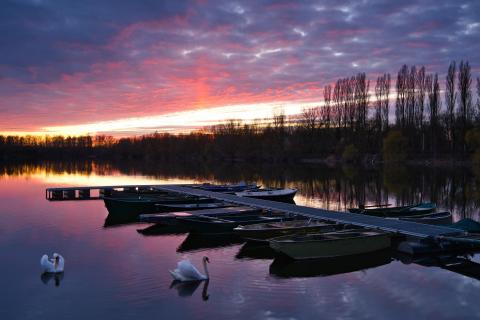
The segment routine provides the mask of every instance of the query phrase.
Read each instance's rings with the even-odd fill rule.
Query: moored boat
[[[371,215],[387,217],[405,216],[410,215],[415,215],[431,213],[436,209],[436,203],[420,203],[415,205],[392,207],[381,207],[369,208],[362,206],[358,208],[349,208],[348,211],[352,213],[357,213]]]
[[[120,214],[137,215],[143,213],[153,213],[162,211],[163,207],[158,207],[157,204],[165,204],[169,205],[180,204],[187,204],[210,203],[217,201],[214,199],[202,197],[180,196],[137,196],[135,197],[104,197],[103,199],[107,209],[110,214]]]
[[[266,241],[267,239],[284,235],[295,233],[335,231],[338,225],[334,223],[315,220],[310,220],[303,219],[299,220],[283,221],[248,225],[240,225],[233,230],[235,234],[236,234],[247,240],[254,241]]]
[[[219,185],[207,183],[204,183],[200,185],[196,185],[193,187],[208,191],[226,193],[231,193],[240,192],[248,190],[255,190],[261,188],[256,183],[252,184],[248,184],[244,182],[241,182],[237,184],[229,184]]]
[[[252,190],[240,192],[234,194],[241,197],[245,197],[254,198],[267,200],[278,201],[285,201],[289,202],[293,201],[293,199],[298,189],[290,188],[283,189],[279,188],[274,188],[270,189],[264,189]]]
[[[201,215],[204,216],[225,217],[223,216],[244,214],[246,215],[260,213],[261,209],[244,206],[231,206],[231,207],[208,209],[190,211],[168,212],[164,213],[144,214],[139,215],[139,221],[144,222],[156,223],[171,224],[175,223],[177,217],[197,216]]]
[[[448,225],[452,223],[452,214],[449,212],[440,212],[436,213],[432,213],[419,215],[404,216],[395,218],[393,219],[396,219],[413,222],[426,224],[443,225]]]
[[[183,224],[189,227],[191,231],[207,233],[220,233],[231,232],[236,227],[241,224],[244,225],[268,222],[272,222],[293,219],[283,214],[252,214],[248,215],[243,214],[239,215],[230,215],[227,217],[220,218],[204,216],[177,217],[178,222]]]
[[[293,259],[307,259],[330,258],[355,255],[382,250],[390,247],[391,243],[391,235],[383,232],[354,229],[348,229],[340,231],[323,233],[288,235],[270,239],[269,244],[275,250],[284,254]]]

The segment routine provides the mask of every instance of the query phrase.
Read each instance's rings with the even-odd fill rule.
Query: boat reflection
[[[209,298],[208,290],[209,280],[203,281],[191,281],[183,282],[176,280],[175,280],[170,284],[170,289],[174,289],[177,290],[178,296],[183,297],[189,297],[193,295],[196,290],[197,290],[201,283],[203,283],[202,296],[202,300],[207,301]]]
[[[414,263],[426,267],[436,267],[456,273],[473,279],[480,280],[480,263],[471,260],[471,258],[474,255],[470,253],[466,253],[463,255],[435,255],[415,257],[416,256],[405,255],[397,253],[394,258],[400,261],[404,264],[410,264]]]
[[[105,220],[104,224],[104,228],[114,227],[119,226],[131,224],[138,223],[138,215],[116,215],[108,214]]]
[[[64,276],[64,272],[58,273],[50,273],[44,272],[46,273],[42,273],[40,277],[41,281],[46,285],[48,285],[52,280],[53,279],[55,287],[59,287],[62,280],[63,280]]]
[[[268,242],[266,243],[250,242],[246,242],[240,249],[238,253],[236,254],[235,258],[240,259],[274,259],[277,255],[275,251],[269,246]]]
[[[332,275],[348,273],[377,267],[388,264],[393,260],[390,249],[382,251],[366,254],[344,257],[328,259],[295,260],[280,256],[275,259],[270,266],[269,270],[271,275],[283,278],[304,277],[328,276]]]
[[[241,238],[232,234],[201,234],[191,232],[177,248],[177,252],[186,252],[199,250],[225,247],[240,244],[245,241]]]
[[[154,224],[142,229],[137,229],[137,232],[145,236],[151,236],[172,235],[184,234],[190,231],[186,227],[180,224],[178,225],[168,225],[158,224]]]

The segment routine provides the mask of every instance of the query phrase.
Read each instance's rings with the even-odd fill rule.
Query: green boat
[[[392,207],[381,207],[369,208],[362,206],[358,208],[349,208],[348,211],[352,213],[355,213],[371,215],[385,217],[408,216],[419,215],[425,214],[433,212],[436,208],[436,203],[420,203],[415,205]]]
[[[302,219],[300,220],[296,220],[275,222],[271,222],[248,225],[240,225],[233,230],[235,234],[247,240],[259,242],[266,241],[271,238],[294,233],[316,232],[335,231],[338,225],[334,223],[315,220],[310,220]]]
[[[383,250],[389,248],[391,244],[391,235],[384,232],[354,229],[348,229],[341,231],[311,234],[300,234],[284,236],[270,239],[269,243],[272,249],[282,253],[291,258],[296,260],[309,259],[332,258],[356,255]]]

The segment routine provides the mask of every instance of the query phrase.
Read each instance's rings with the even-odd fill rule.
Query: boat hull
[[[388,249],[391,245],[391,238],[389,234],[376,232],[364,232],[362,236],[345,237],[337,239],[329,239],[317,241],[289,241],[272,239],[269,244],[273,249],[286,255],[296,260],[310,259],[331,258],[349,256]]]
[[[288,226],[288,221],[284,227],[274,228],[261,228],[259,229],[243,228],[240,226],[234,229],[234,233],[239,236],[249,241],[261,242],[265,242],[272,238],[291,234],[295,233],[318,232],[328,232],[335,231],[336,227],[334,224],[323,224],[296,226]]]

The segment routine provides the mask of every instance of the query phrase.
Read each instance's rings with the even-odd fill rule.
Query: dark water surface
[[[480,317],[480,269],[474,263],[467,276],[436,266],[429,260],[420,265],[401,257],[393,257],[388,253],[332,264],[315,262],[292,264],[276,258],[268,248],[246,245],[237,239],[228,237],[201,237],[185,234],[180,230],[166,229],[149,236],[138,233],[137,229],[147,228],[149,224],[132,224],[104,227],[107,213],[102,201],[49,202],[45,200],[45,188],[54,186],[147,183],[187,183],[205,181],[234,182],[242,180],[256,181],[262,185],[298,187],[297,204],[342,210],[359,202],[400,204],[418,201],[436,201],[441,208],[453,210],[455,220],[468,217],[478,220],[480,189],[475,170],[416,169],[398,168],[358,171],[353,168],[298,167],[294,168],[197,168],[188,170],[161,167],[140,170],[88,163],[79,165],[62,164],[29,166],[5,166],[0,177],[0,291],[0,319],[301,319],[325,318],[358,319],[471,319]],[[202,256],[208,256],[211,279],[208,283],[173,285],[169,272],[181,258],[188,258],[200,268]],[[64,276],[51,278],[41,277],[39,262],[41,254],[61,253],[66,259]],[[480,262],[476,255],[472,261]]]

